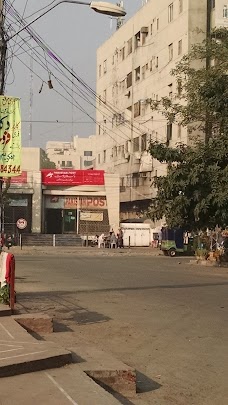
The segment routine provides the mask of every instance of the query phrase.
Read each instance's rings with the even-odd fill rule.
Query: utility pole
[[[4,14],[3,12],[4,8],[4,4],[5,0],[0,0],[0,95],[2,95],[4,94],[5,86],[5,75],[6,61],[7,43],[5,37],[4,22]]]
[[[7,44],[5,39],[4,20],[4,12],[3,14],[5,0],[0,0],[0,95],[4,95],[5,85],[5,74],[6,60]],[[0,236],[2,235],[3,227],[4,208],[3,195],[3,179],[4,178],[0,177]]]

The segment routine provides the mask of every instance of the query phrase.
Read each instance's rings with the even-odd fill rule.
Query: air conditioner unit
[[[124,158],[127,159],[129,159],[130,156],[128,152],[125,152],[124,154]]]
[[[148,176],[147,177],[147,172],[142,172],[141,175],[142,178],[147,178]]]

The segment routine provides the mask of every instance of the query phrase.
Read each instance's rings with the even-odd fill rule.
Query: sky
[[[49,73],[52,69],[47,61],[47,69],[42,69],[35,61],[31,62],[31,55],[25,52],[18,46],[13,47],[15,43],[12,39],[9,43],[9,60],[5,94],[21,98],[22,129],[22,138],[23,146],[45,147],[47,141],[71,141],[72,135],[87,136],[95,134],[95,125],[85,114],[73,107],[71,103],[63,98],[58,94],[44,85],[41,92],[42,80],[47,82],[49,78]],[[96,86],[96,49],[115,32],[116,22],[107,16],[96,13],[88,7],[69,4],[62,4],[57,7],[31,26],[60,57],[88,84],[95,90]],[[53,2],[49,0],[8,0],[27,21],[32,20],[38,13],[29,18],[31,14]],[[142,5],[142,0],[124,0],[124,6],[127,12],[126,20],[132,16]],[[40,121],[32,123],[32,130],[30,135],[30,98],[31,88],[33,94],[32,121]],[[86,105],[86,111],[95,117],[94,107]],[[54,88],[60,90],[57,82],[51,77]],[[29,40],[31,45],[36,46],[35,41]],[[77,101],[81,103],[79,97],[74,95]],[[31,76],[30,67],[35,72]],[[69,100],[72,93],[67,96]],[[25,32],[22,37],[27,37]],[[48,123],[44,121],[53,121]]]

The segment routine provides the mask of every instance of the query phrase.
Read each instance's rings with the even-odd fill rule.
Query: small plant
[[[0,288],[0,303],[3,304],[9,305],[10,299],[10,294],[9,285],[6,285]]]
[[[203,248],[204,249],[197,249],[195,252],[196,257],[200,258],[201,259],[205,259],[205,260],[207,259],[209,255],[209,251],[208,250]]]

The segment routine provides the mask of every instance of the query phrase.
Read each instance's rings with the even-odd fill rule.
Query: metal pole
[[[5,84],[5,75],[6,57],[7,45],[5,40],[4,21],[3,8],[4,10],[4,0],[0,0],[0,94],[2,95],[4,94]],[[0,181],[0,232],[2,236],[3,222],[3,179],[1,176]]]
[[[81,210],[77,209],[77,234],[79,234],[79,225],[80,215],[80,211]]]

